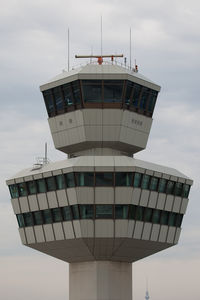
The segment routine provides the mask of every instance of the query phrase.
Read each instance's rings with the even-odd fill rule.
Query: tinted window
[[[128,81],[127,84],[126,88],[125,103],[126,105],[130,105],[133,91],[133,88],[134,84],[132,82]]]
[[[74,104],[73,101],[72,90],[70,84],[65,84],[64,86],[63,84],[63,89],[64,103],[65,107],[66,107],[70,106]]]
[[[96,173],[96,186],[112,186],[113,184],[113,173],[109,172],[104,172],[106,173],[100,172],[102,173]]]
[[[28,182],[27,183],[28,187],[28,191],[30,195],[38,193],[37,192],[37,190],[36,181],[30,181]]]
[[[112,205],[96,205],[96,218],[99,219],[108,219],[113,218],[112,207]]]
[[[140,173],[135,173],[134,176],[134,185],[133,183],[134,187],[140,187],[141,183],[142,174]]]
[[[153,223],[158,224],[160,223],[160,217],[161,211],[159,210],[154,210],[153,212],[152,221]]]
[[[45,102],[48,114],[50,115],[48,116],[52,116],[54,113],[54,109],[53,98],[51,90],[46,90],[48,91],[44,91],[43,94],[43,95]]]
[[[173,194],[174,188],[174,182],[170,181],[167,182],[166,193],[169,194]]]
[[[58,190],[66,188],[65,187],[65,182],[64,177],[61,173],[60,175],[55,176],[56,182],[56,186]]]
[[[25,226],[33,226],[34,225],[32,213],[30,212],[26,213],[23,214],[24,218]]]
[[[78,205],[73,205],[72,208],[73,219],[76,219],[74,220],[81,218],[79,216],[79,212]]]
[[[151,90],[151,91],[148,101],[148,111],[152,113],[153,113],[155,105],[158,92]]]
[[[155,177],[151,177],[150,186],[150,190],[155,191],[157,190],[158,180],[159,179]]]
[[[165,211],[162,211],[161,215],[160,224],[163,225],[168,225],[169,212]]]
[[[72,84],[72,88],[73,96],[75,104],[80,104],[81,102],[80,87],[79,81],[75,81],[70,84]]]
[[[48,177],[47,179],[46,177],[47,189],[48,191],[52,191],[56,190],[55,179],[54,177]]]
[[[142,88],[142,93],[140,103],[140,105],[139,105],[141,109],[146,110],[147,102],[149,95],[150,89],[145,87]]]
[[[14,185],[9,185],[9,187],[11,198],[15,198],[19,197],[18,188],[17,184],[12,184]]]
[[[129,219],[135,219],[136,209],[137,207],[134,205],[130,205],[129,208]]]
[[[136,210],[135,219],[139,221],[143,221],[144,217],[144,209],[146,208],[139,206],[138,206]]]
[[[42,212],[40,211],[37,211],[33,212],[33,213],[35,225],[42,225],[43,223]]]
[[[168,225],[171,226],[175,226],[175,223],[176,213],[170,212],[169,214]]]
[[[190,185],[186,184],[184,184],[183,187],[182,197],[188,198],[190,189]]]
[[[94,186],[94,173],[92,172],[79,172],[81,173],[76,173],[76,180],[77,186]]]
[[[17,216],[16,214],[17,218],[18,224],[20,228],[23,227],[25,227],[24,219],[22,214],[18,214]]]
[[[118,219],[127,219],[128,217],[128,205],[115,205],[115,218]]]
[[[87,102],[92,102],[90,103],[97,102],[102,102],[102,81],[96,80],[91,81],[87,81],[83,80],[82,82],[83,88],[83,93],[84,101]]]
[[[60,208],[53,208],[52,211],[53,218],[53,222],[61,222],[62,221],[62,217],[61,210]]]
[[[132,102],[133,106],[138,107],[139,102],[142,88],[143,87],[137,84],[134,84],[133,97]]]
[[[159,182],[158,188],[158,192],[165,193],[166,186],[167,180],[165,179],[160,179]]]
[[[143,189],[148,189],[150,177],[150,176],[145,174],[142,176],[142,180],[141,187]]]
[[[64,103],[62,98],[61,89],[60,87],[57,87],[53,89],[53,93],[55,101],[56,110],[57,112],[62,111],[63,111],[64,107]]]
[[[70,188],[71,187],[75,187],[74,173],[67,173],[65,174],[66,186]]]
[[[144,218],[144,222],[151,222],[152,218],[153,209],[149,208],[145,208]]]
[[[64,221],[68,221],[71,220],[71,211],[69,206],[65,207],[62,207],[61,211],[62,209],[62,213]]]
[[[122,96],[123,82],[119,81],[113,82],[115,81],[111,81],[115,84],[113,84],[109,81],[105,80],[104,83],[104,102],[110,103],[115,102],[122,102]]]
[[[132,180],[133,174],[131,173],[122,172],[119,172],[115,173],[115,185],[118,186],[131,186],[132,184]]]
[[[38,192],[41,193],[45,193],[46,191],[46,187],[45,180],[43,179],[38,179],[37,182]]]
[[[175,196],[181,196],[182,194],[183,184],[178,182],[175,184],[175,194],[174,192]]]
[[[80,214],[82,219],[93,219],[94,215],[94,206],[92,205],[80,205]]]
[[[53,223],[53,221],[51,211],[50,209],[45,209],[47,210],[43,210],[43,216],[44,222],[45,224],[49,224]]]
[[[22,183],[20,183],[18,184],[19,194],[22,198],[22,196],[27,196],[28,195],[27,186],[26,188],[26,183],[24,182]]]

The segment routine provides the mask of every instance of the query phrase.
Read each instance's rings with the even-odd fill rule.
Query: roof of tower
[[[49,80],[46,84],[41,85],[40,90],[43,91],[72,81],[80,79],[93,80],[129,80],[147,87],[155,90],[160,92],[160,86],[155,83],[141,74],[127,68],[120,66],[116,64],[108,64],[110,63],[100,65],[98,64],[90,63],[80,67],[76,69],[72,69],[72,70],[68,72],[64,70],[62,73]]]

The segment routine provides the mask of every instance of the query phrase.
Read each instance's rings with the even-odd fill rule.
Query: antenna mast
[[[68,73],[69,71],[69,66],[70,68],[69,63],[69,27],[68,30]]]
[[[131,43],[131,26],[130,29],[130,71],[131,69],[131,63],[132,65],[131,58],[132,55],[131,50],[132,50],[131,47],[132,46]]]
[[[102,14],[101,16],[101,58],[102,56]]]

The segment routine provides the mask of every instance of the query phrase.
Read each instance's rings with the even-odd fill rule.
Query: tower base
[[[119,262],[101,261],[96,261],[92,262],[70,263],[69,266],[69,300],[132,300],[132,264],[130,263]]]

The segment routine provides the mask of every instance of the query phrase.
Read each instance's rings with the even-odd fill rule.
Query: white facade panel
[[[175,235],[174,244],[177,244],[178,243],[181,231],[181,228],[176,228],[176,234]]]
[[[131,204],[133,189],[132,187],[115,187],[115,204]]]
[[[173,208],[173,212],[179,213],[181,206],[181,197],[175,197],[174,200]]]
[[[114,236],[114,221],[112,220],[95,220],[95,237],[98,238],[113,238]]]
[[[95,190],[95,203],[98,204],[114,204],[114,188],[112,187],[96,187]]]
[[[158,239],[160,229],[160,225],[156,224],[153,224],[152,227],[151,235],[150,240],[153,241],[157,241]]]
[[[127,236],[128,238],[132,238],[134,230],[135,225],[135,221],[133,220],[129,220],[128,223]]]
[[[81,230],[81,234],[82,238],[94,238],[94,221],[92,220],[80,220]]]
[[[151,191],[150,194],[148,205],[148,207],[152,208],[156,208],[157,201],[158,195],[158,193],[154,191]]]
[[[94,188],[92,187],[78,187],[76,188],[77,196],[77,203],[80,204],[93,204],[94,202]]]
[[[86,125],[85,127],[84,125],[85,131],[85,136],[87,141],[102,141],[103,137],[102,131],[102,127],[100,126],[91,125],[90,127],[90,125]]]
[[[79,220],[75,220],[74,222],[73,220],[73,225],[76,239],[77,238],[81,238],[81,232],[80,221]]]
[[[162,242],[166,242],[167,235],[168,231],[168,226],[164,225],[161,225],[159,237],[159,240],[157,241]]]
[[[14,213],[16,214],[20,214],[21,213],[20,209],[19,202],[18,198],[13,198],[12,200],[11,198],[11,202],[13,209]]]
[[[48,209],[48,205],[47,200],[46,193],[39,193],[41,194],[37,194],[38,202],[40,210]]]
[[[181,214],[185,214],[188,204],[189,199],[187,198],[182,198],[182,202],[180,212]]]
[[[124,111],[117,109],[103,109],[103,115],[102,113],[103,120],[103,124],[108,125],[119,125],[121,124],[122,112]]]
[[[132,204],[137,205],[139,204],[140,197],[141,191],[141,189],[139,188],[133,188],[132,199]]]
[[[166,195],[167,194],[162,193],[158,193],[157,207],[156,208],[160,210],[163,210],[165,205]]]
[[[58,207],[58,201],[57,203],[56,192],[54,191],[50,191],[52,192],[47,192],[47,197],[49,208],[53,208]]]
[[[170,225],[168,232],[167,239],[167,243],[173,244],[175,236],[176,230],[176,228],[175,227],[171,227]]]
[[[34,228],[36,240],[37,243],[45,242],[45,238],[43,229],[42,225],[36,225],[38,226],[34,226]]]
[[[144,223],[144,226],[142,236],[142,240],[149,240],[150,238],[151,231],[152,227],[152,224],[150,223]]]
[[[38,211],[39,209],[38,203],[36,195],[29,195],[28,198],[28,200],[31,212],[32,211]]]
[[[26,197],[20,197],[19,200],[19,202],[21,210],[22,213],[27,212],[29,212],[28,198]]]
[[[174,198],[175,197],[171,195],[167,195],[165,205],[165,210],[168,211],[172,211],[173,204]]]
[[[136,220],[135,225],[134,231],[133,238],[137,239],[141,239],[142,233],[144,222],[138,221],[137,222]]]
[[[141,195],[139,205],[142,206],[147,206],[149,198],[150,192],[151,191],[143,189],[141,192]]]
[[[63,222],[63,226],[66,240],[67,239],[72,239],[76,236],[74,236],[74,232],[73,228],[72,223],[71,221],[65,221],[67,222]]]
[[[43,225],[45,237],[45,239],[47,242],[52,241],[54,241],[55,240],[53,230],[52,224],[47,224]]]
[[[128,220],[115,220],[115,237],[118,238],[123,238],[127,237],[128,227]]]
[[[103,110],[101,109],[85,109],[81,112],[83,112],[83,116],[84,122],[86,125],[102,125],[102,120],[103,116],[102,118]]]
[[[67,191],[67,198],[68,196],[69,205],[73,205],[77,204],[77,200],[76,189],[74,188],[69,188],[65,191]]]
[[[120,130],[120,126],[116,126],[117,125],[113,126],[102,126],[103,137],[102,140],[105,141],[115,141],[119,140]]]
[[[26,245],[27,244],[25,232],[24,228],[19,228],[19,230],[18,228],[19,232],[22,244]]]
[[[27,244],[31,244],[36,242],[35,239],[33,228],[34,227],[25,227],[25,232],[27,243]]]
[[[63,240],[64,238],[64,234],[63,230],[62,223],[58,222],[59,223],[54,223],[53,226],[54,233],[55,235],[55,239],[58,240]]]
[[[58,204],[60,207],[67,206],[68,204],[66,192],[63,188],[62,190],[57,190],[56,192],[57,194]]]

